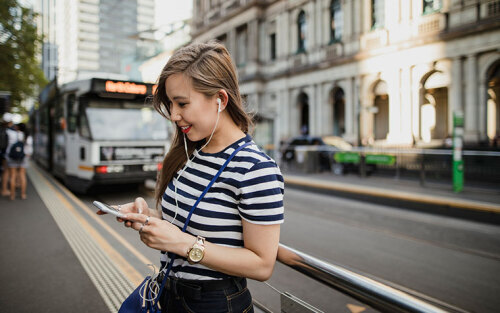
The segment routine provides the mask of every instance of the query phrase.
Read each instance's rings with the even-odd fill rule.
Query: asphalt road
[[[319,194],[287,188],[285,196],[285,222],[282,227],[281,242],[287,245],[328,262],[389,281],[470,312],[498,312],[500,305],[500,235],[500,227],[448,217],[435,215]],[[254,298],[275,312],[280,312],[280,297],[277,291],[290,293],[326,312],[348,312],[358,310],[353,305],[365,307],[365,313],[375,311],[278,263],[269,284],[273,287],[251,280],[250,285]],[[112,204],[130,201],[136,196],[144,196],[150,205],[155,205],[151,194],[144,189],[124,188],[106,188],[93,195],[80,197],[88,206],[95,198]],[[138,239],[137,234],[115,222],[113,218],[105,215],[104,220],[152,262],[158,265],[158,254],[143,245]],[[123,251],[124,255],[139,272],[145,274],[149,271],[143,264]]]

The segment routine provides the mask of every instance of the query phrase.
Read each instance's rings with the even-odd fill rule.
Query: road
[[[470,312],[498,312],[500,307],[500,236],[500,226],[486,224],[385,206],[287,188],[285,195],[285,222],[282,227],[281,242],[325,261],[395,283],[412,291],[424,294]],[[291,293],[325,312],[348,312],[357,310],[352,305],[365,306],[278,263],[268,285],[254,281],[250,282],[251,291],[256,299],[274,312],[280,312],[280,299],[278,291]],[[144,189],[118,188],[107,188],[94,195],[79,197],[88,206],[95,199],[113,204],[131,201],[136,196],[143,196],[151,206],[155,204],[151,193]],[[115,222],[113,218],[105,216],[103,220],[149,260],[158,265],[158,256],[156,252],[146,247],[140,242],[136,233]],[[116,247],[141,274],[148,274],[148,269],[136,257],[128,256],[126,251]],[[363,312],[376,312],[369,307]]]

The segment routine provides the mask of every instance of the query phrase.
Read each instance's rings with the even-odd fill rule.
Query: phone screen
[[[104,203],[97,201],[93,201],[93,205],[100,209],[101,211],[114,215],[118,217],[122,217],[124,216],[121,212],[114,208]]]

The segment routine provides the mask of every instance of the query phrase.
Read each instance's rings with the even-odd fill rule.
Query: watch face
[[[189,259],[193,262],[200,262],[204,255],[203,250],[202,250],[198,248],[192,248],[189,253]]]

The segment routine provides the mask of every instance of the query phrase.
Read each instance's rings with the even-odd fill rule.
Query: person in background
[[[179,50],[173,54],[161,72],[157,89],[152,103],[160,114],[175,123],[175,134],[171,148],[165,158],[158,181],[156,199],[161,211],[150,209],[144,199],[138,198],[133,202],[118,207],[126,215],[118,220],[138,231],[141,239],[147,246],[161,251],[160,258],[163,269],[176,254],[165,289],[159,301],[164,312],[253,312],[252,298],[247,286],[246,278],[265,281],[271,276],[277,255],[280,229],[284,214],[283,202],[284,182],[280,171],[274,160],[259,149],[248,133],[252,123],[242,104],[235,67],[227,50],[222,44],[211,42],[192,44]],[[243,145],[247,145],[235,155],[193,212],[186,232],[181,231],[188,214],[195,201],[231,153]]]
[[[1,196],[9,196],[10,194],[8,189],[9,173],[7,163],[7,149],[9,145],[9,139],[8,130],[13,126],[12,117],[12,113],[5,113],[2,118],[2,124],[0,127],[0,159],[2,172],[1,177],[2,182],[1,183]]]
[[[26,190],[27,184],[26,173],[26,169],[28,166],[29,158],[32,153],[32,138],[28,132],[25,124],[21,123],[14,126],[14,130],[8,130],[9,140],[9,145],[7,148],[7,164],[9,172],[10,190],[9,197],[10,195],[10,200],[14,200],[16,195],[16,182],[19,182],[21,191],[21,199],[27,199]],[[13,150],[18,150],[17,153],[13,153]]]

